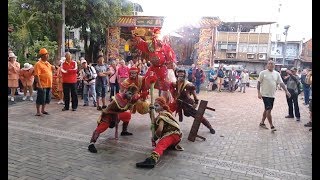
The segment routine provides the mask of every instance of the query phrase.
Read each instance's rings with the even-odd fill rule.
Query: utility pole
[[[62,30],[62,37],[61,52],[61,57],[64,57],[65,51],[65,0],[62,0],[62,28],[61,26]]]
[[[284,26],[284,28],[285,30],[283,34],[285,35],[285,41],[283,51],[283,63],[282,63],[284,66],[286,54],[287,42],[287,38],[288,30],[290,27],[290,25],[288,25]]]

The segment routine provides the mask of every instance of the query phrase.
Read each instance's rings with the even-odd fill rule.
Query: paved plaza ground
[[[303,125],[309,121],[308,107],[304,105],[299,96],[301,117],[301,122],[284,118],[288,112],[284,91],[277,91],[274,108],[272,112],[274,124],[277,129],[275,133],[258,127],[264,107],[262,101],[257,98],[257,88],[248,88],[247,93],[211,92],[201,91],[198,98],[209,101],[209,106],[215,108],[215,112],[207,111],[205,115],[216,130],[216,134],[212,135],[207,128],[201,125],[198,134],[207,137],[206,141],[199,140],[192,142],[186,140],[194,119],[185,117],[181,125],[184,135],[181,144],[184,148],[184,152],[168,151],[161,157],[160,161],[154,169],[136,169],[135,163],[144,160],[152,150],[150,139],[150,121],[147,115],[134,114],[128,129],[135,135],[128,137],[119,136],[119,141],[110,139],[114,134],[114,129],[109,129],[101,135],[96,144],[98,154],[91,154],[87,149],[92,133],[96,126],[96,121],[100,113],[93,107],[82,107],[83,101],[79,99],[79,107],[77,111],[68,111],[62,112],[63,105],[58,105],[56,99],[46,108],[50,114],[44,117],[35,117],[35,102],[17,100],[15,103],[9,102],[8,115],[8,179],[53,179],[66,180],[79,179],[93,180],[97,179],[120,180],[153,180],[168,179],[181,180],[194,179],[201,180],[224,179],[286,179],[295,180],[312,179],[312,133]]]

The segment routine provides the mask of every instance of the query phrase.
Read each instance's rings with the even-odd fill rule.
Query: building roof
[[[222,21],[224,22],[221,22],[219,27],[218,28],[219,31],[227,31],[236,32],[239,26],[240,26],[241,30],[241,32],[248,32],[251,30],[249,29],[254,29],[258,26],[267,25],[275,23],[275,22],[242,22],[238,21],[240,22],[235,21],[233,22],[228,22]]]
[[[251,60],[253,59],[248,60],[240,59],[229,58],[227,59],[216,59],[213,61],[217,62],[218,61],[222,61],[237,62],[244,62],[259,63],[267,63],[267,60]]]
[[[116,24],[116,26],[129,27],[162,27],[164,18],[163,16],[120,16]]]

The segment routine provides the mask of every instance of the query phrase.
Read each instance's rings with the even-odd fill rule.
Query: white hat
[[[25,63],[23,68],[21,69],[26,70],[28,70],[32,68],[33,66],[31,64],[27,63]]]
[[[86,63],[88,62],[84,59],[83,58],[80,62],[81,64]]]
[[[16,55],[12,52],[9,53],[9,58],[17,58],[17,56],[14,56]]]

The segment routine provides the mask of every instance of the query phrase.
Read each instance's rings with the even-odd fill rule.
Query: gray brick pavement
[[[211,135],[205,127],[201,126],[199,133],[207,138],[207,141],[190,142],[186,139],[192,123],[192,118],[185,118],[181,125],[184,136],[181,145],[185,148],[185,152],[168,151],[161,159],[157,167],[151,170],[135,169],[135,163],[144,159],[152,150],[150,146],[150,136],[149,125],[150,121],[147,116],[135,114],[129,126],[129,131],[135,134],[131,137],[120,137],[118,141],[108,139],[114,135],[113,129],[102,134],[97,144],[98,154],[92,154],[87,151],[87,145],[93,130],[96,126],[96,120],[99,114],[94,107],[79,107],[78,111],[60,112],[63,106],[55,104],[55,100],[47,107],[51,115],[43,117],[35,117],[35,107],[33,102],[18,102],[9,106],[8,112],[9,124],[9,134],[8,179],[15,179],[21,178],[30,179],[311,179],[312,164],[311,164],[312,134],[302,125],[308,121],[308,109],[300,101],[301,117],[301,122],[297,122],[292,119],[285,119],[287,107],[283,91],[278,91],[273,112],[274,123],[278,131],[272,133],[268,130],[259,129],[258,125],[263,107],[262,101],[257,98],[256,89],[248,88],[247,93],[209,92],[201,92],[198,98],[209,100],[209,105],[215,108],[216,112],[207,112],[206,115],[216,130],[216,135]]]

